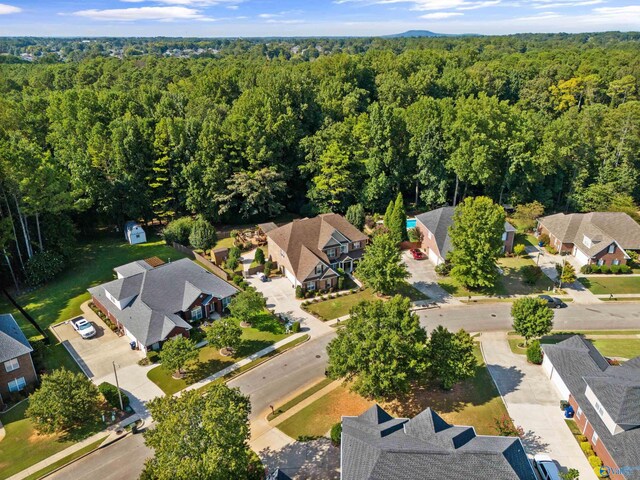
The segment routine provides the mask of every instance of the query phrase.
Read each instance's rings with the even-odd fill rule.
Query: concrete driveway
[[[564,471],[570,468],[579,469],[581,480],[597,479],[593,471],[566,424],[560,405],[560,396],[544,373],[541,366],[529,364],[525,356],[512,353],[503,332],[492,333],[483,333],[480,338],[483,352],[487,366],[504,400],[509,414],[513,419],[515,424],[523,428],[525,433],[523,443],[528,454],[547,453],[557,462]]]
[[[97,334],[92,338],[84,340],[76,333],[69,321],[51,327],[55,334],[87,376],[97,385],[103,382],[116,383],[112,362],[116,363],[119,385],[129,396],[131,407],[143,417],[148,417],[148,412],[145,406],[146,402],[158,396],[164,395],[161,389],[147,378],[147,371],[155,366],[141,367],[136,363],[145,356],[139,351],[130,350],[128,337],[119,337],[107,327],[104,323],[88,306],[88,301],[81,305],[84,317],[93,324]]]
[[[461,302],[449,294],[437,284],[438,280],[434,265],[427,259],[419,260],[415,260],[408,250],[403,252],[403,259],[410,274],[408,281],[412,286],[428,296],[435,301],[440,303],[461,304]]]
[[[303,328],[309,329],[309,333],[313,338],[327,333],[333,330],[332,328],[320,320],[301,309],[300,306],[301,300],[295,299],[295,289],[292,284],[286,277],[282,276],[270,278],[268,282],[262,282],[254,275],[246,279],[248,282],[264,295],[267,300],[267,308],[274,311],[275,313],[282,314],[292,321],[300,321]]]

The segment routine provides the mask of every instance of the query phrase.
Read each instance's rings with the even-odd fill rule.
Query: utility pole
[[[118,380],[117,374],[115,361],[112,361],[115,379],[120,405],[122,411],[124,411],[124,409],[123,402]]]
[[[564,269],[566,264],[566,262],[564,259],[563,262],[561,273],[559,279],[559,289],[562,289],[562,277],[564,273]]]

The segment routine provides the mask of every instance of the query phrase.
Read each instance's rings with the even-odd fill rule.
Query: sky
[[[0,0],[0,15],[0,36],[165,36],[206,37],[305,36],[361,36],[394,34],[413,29],[428,30],[440,33],[504,34],[530,32],[589,32],[613,30],[640,31],[640,0]]]

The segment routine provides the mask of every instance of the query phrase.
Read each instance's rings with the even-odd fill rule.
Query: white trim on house
[[[566,385],[554,367],[548,356],[544,356],[542,365],[543,369],[554,385],[559,393],[562,399],[569,400],[570,392]]]

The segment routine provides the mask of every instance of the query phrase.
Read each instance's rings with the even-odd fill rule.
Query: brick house
[[[278,263],[279,268],[295,287],[300,286],[306,290],[325,290],[336,286],[338,277],[337,269],[341,269],[350,274],[363,256],[368,237],[352,225],[343,217],[337,214],[328,213],[295,221],[277,228],[267,229],[266,233],[270,260]]]
[[[0,407],[4,406],[4,401],[13,393],[23,391],[28,387],[35,385],[38,380],[35,368],[31,356],[32,348],[24,334],[11,314],[2,314],[0,317]]]
[[[189,322],[206,318],[215,318],[221,314],[238,290],[233,286],[187,259],[183,259],[174,262],[153,266],[145,261],[133,262],[114,269],[118,278],[110,282],[89,289],[93,303],[119,327],[143,351],[159,349],[164,341],[174,336],[181,335],[188,337],[191,326]]]
[[[537,478],[529,461],[520,438],[499,436],[477,435],[473,427],[450,425],[430,407],[411,419],[392,417],[377,404],[359,416],[355,417],[342,416],[341,457],[341,480],[379,479],[433,480],[487,479],[498,480],[533,480]]]
[[[416,216],[416,227],[419,231],[421,236],[421,247],[427,255],[430,261],[436,265],[438,265],[444,262],[448,253],[452,248],[449,233],[449,227],[453,225],[453,220],[455,207],[446,206]],[[503,252],[508,253],[512,253],[514,244],[516,229],[509,223],[505,222],[502,236],[503,246]]]
[[[627,213],[615,212],[591,212],[593,213],[556,214],[539,218],[537,229],[538,234],[547,234],[550,240],[549,244],[559,252],[574,256],[583,265],[591,264],[604,265],[615,265],[626,264],[629,257],[624,250],[640,250],[640,226]]]
[[[563,398],[571,404],[575,412],[575,421],[592,446],[595,453],[603,461],[603,469],[608,472],[612,480],[640,480],[640,356],[626,362],[619,366],[612,366],[608,362],[588,340],[576,335],[555,345],[543,345],[544,358],[542,367]]]

